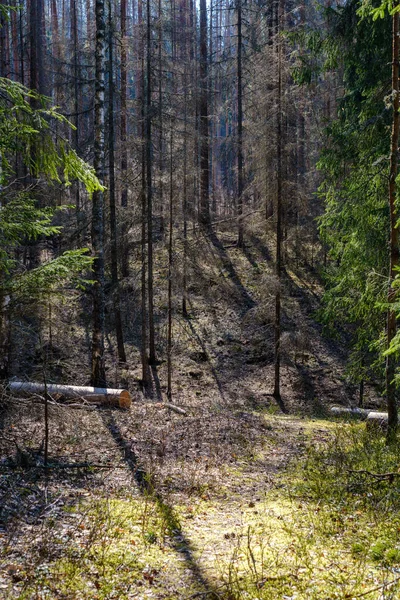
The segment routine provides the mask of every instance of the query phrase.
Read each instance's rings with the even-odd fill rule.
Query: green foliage
[[[329,260],[325,273],[327,287],[321,319],[331,330],[343,325],[352,335],[353,347],[352,359],[348,371],[353,380],[367,379],[381,373],[383,364],[379,340],[385,325],[385,316],[382,306],[387,295],[388,264],[387,249],[389,226],[389,213],[387,203],[387,190],[391,112],[384,102],[390,86],[390,19],[388,15],[376,22],[358,17],[358,2],[351,2],[333,11],[330,21],[330,33],[342,49],[341,69],[343,73],[344,88],[343,95],[339,102],[337,119],[327,127],[325,145],[318,165],[325,177],[319,191],[325,203],[325,211],[319,222],[321,238],[329,250]]]
[[[72,178],[77,179],[83,183],[90,194],[97,189],[102,189],[93,169],[79,157],[73,149],[69,147],[66,141],[59,138],[54,140],[51,126],[53,122],[73,127],[64,116],[49,104],[49,99],[44,97],[16,82],[0,77],[0,151],[1,163],[0,184],[5,185],[13,171],[10,158],[18,154],[28,168],[32,176],[37,177],[42,176],[46,179],[61,183],[63,178],[67,186]]]
[[[31,301],[39,299],[49,293],[55,293],[58,289],[59,293],[63,293],[62,287],[66,282],[76,287],[80,287],[92,283],[92,280],[82,278],[81,273],[91,269],[93,258],[88,254],[89,250],[85,248],[67,251],[60,256],[40,266],[25,273],[20,277],[10,283],[9,290],[21,300]]]
[[[73,127],[65,117],[49,104],[49,99],[45,98],[17,83],[0,77],[0,191],[0,237],[0,255],[1,295],[12,293],[20,299],[33,298],[37,299],[42,294],[47,294],[67,281],[80,285],[79,273],[90,269],[92,260],[84,249],[67,252],[54,260],[35,269],[25,273],[18,269],[14,251],[20,245],[30,241],[59,234],[62,227],[54,225],[53,218],[56,211],[71,208],[66,206],[54,208],[40,205],[34,197],[35,186],[31,185],[30,190],[21,190],[19,184],[13,185],[13,162],[17,155],[30,173],[31,179],[39,179],[70,185],[72,179],[80,181],[84,184],[89,195],[95,191],[103,188],[98,180],[92,167],[83,161],[64,139],[55,136],[53,132],[53,123]]]
[[[16,247],[24,240],[35,240],[40,236],[48,236],[60,233],[60,228],[52,225],[52,218],[55,210],[48,208],[37,208],[35,204],[35,200],[30,197],[29,193],[25,193],[21,192],[18,196],[12,199],[2,207],[0,204],[0,262],[3,272],[3,276],[10,273],[11,269],[15,265],[15,261],[12,257],[12,250]]]
[[[292,72],[295,82],[301,85],[307,85],[318,82],[326,71],[337,68],[340,62],[341,52],[340,44],[335,36],[329,34],[325,28],[321,28],[317,30],[306,25],[293,32],[289,32],[288,37],[296,49],[295,54],[295,62]],[[326,14],[330,15],[331,9],[327,9]]]
[[[358,14],[362,17],[372,17],[373,21],[375,21],[378,19],[383,19],[387,14],[392,15],[400,11],[400,7],[397,1],[389,0],[383,0],[377,7],[372,0],[363,0],[359,9]]]

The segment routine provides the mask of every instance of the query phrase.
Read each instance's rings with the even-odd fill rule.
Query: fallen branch
[[[44,470],[52,469],[56,470],[59,469],[74,469],[85,468],[92,469],[90,468],[103,469],[127,469],[127,465],[112,465],[92,463],[85,462],[83,463],[68,463],[50,464],[46,465],[42,464],[36,464],[32,463],[25,468],[30,469],[46,469]],[[13,470],[17,467],[6,465],[0,465],[0,470]]]
[[[162,406],[172,411],[182,415],[187,416],[187,411],[175,405],[168,403],[163,403]]]
[[[374,478],[380,480],[388,479],[391,483],[393,481],[395,477],[400,477],[400,473],[398,472],[377,473],[371,472],[367,470],[349,470],[351,469],[347,470],[351,473],[355,474],[366,475]]]
[[[357,595],[351,594],[346,594],[345,598],[359,598],[364,597],[374,592],[384,589],[386,589],[394,585],[400,581],[400,576],[390,582],[382,584],[371,589],[365,592],[361,593]]]

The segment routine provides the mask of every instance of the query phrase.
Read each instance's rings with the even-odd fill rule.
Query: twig
[[[391,581],[392,582],[382,584],[371,589],[367,591],[357,595],[352,594],[348,594],[344,597],[346,598],[360,598],[370,594],[376,591],[387,588],[394,585],[400,581],[400,576]]]
[[[162,406],[169,409],[170,410],[179,414],[187,416],[187,411],[177,406],[170,403],[163,403]]]
[[[127,469],[126,465],[112,465],[100,464],[84,462],[85,463],[64,463],[43,465],[39,464],[33,464],[28,466],[27,468],[34,469],[36,468],[41,469],[55,469],[53,470],[62,469],[87,468],[106,469]],[[4,465],[0,465],[0,470],[5,469],[12,469],[16,467],[13,467]]]
[[[347,470],[351,473],[356,474],[367,475],[376,479],[381,480],[388,479],[391,483],[395,477],[400,477],[400,472],[375,473],[367,470],[349,470],[351,469]]]
[[[95,406],[88,403],[83,398],[81,403],[70,403],[66,401],[60,402],[53,400],[48,399],[48,404],[60,408],[70,408],[83,410],[94,411],[98,410],[98,406]],[[31,405],[32,403],[37,404],[45,404],[45,398],[39,394],[35,393],[29,399],[15,398],[11,399],[19,404]]]

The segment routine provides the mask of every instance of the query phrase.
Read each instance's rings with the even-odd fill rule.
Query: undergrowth
[[[384,437],[366,432],[365,425],[341,425],[334,430],[330,440],[317,443],[313,439],[308,445],[304,459],[299,461],[285,474],[283,486],[268,496],[261,514],[249,515],[247,528],[237,540],[229,562],[219,566],[224,581],[228,599],[274,600],[278,598],[296,600],[344,599],[361,598],[388,600],[400,597],[400,498],[399,445],[386,446]]]
[[[386,446],[383,436],[366,433],[364,424],[339,425],[335,428],[319,422],[320,437],[311,427],[303,457],[298,457],[283,475],[278,475],[274,486],[255,502],[244,502],[229,523],[225,518],[233,508],[217,496],[212,499],[187,498],[187,504],[172,507],[151,487],[144,495],[119,498],[93,498],[78,506],[65,507],[63,520],[49,519],[43,524],[41,545],[33,548],[36,561],[21,567],[12,563],[14,587],[5,597],[22,599],[41,598],[62,598],[66,600],[103,600],[153,597],[166,600],[185,599],[198,597],[221,600],[327,600],[366,598],[370,600],[394,600],[400,597],[400,500],[399,445]]]

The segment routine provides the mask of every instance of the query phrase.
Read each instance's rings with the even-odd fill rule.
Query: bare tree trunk
[[[104,359],[105,302],[104,295],[104,195],[102,190],[94,192],[92,200],[92,229],[91,234],[94,259],[93,268],[93,275],[94,283],[92,288],[93,302],[92,356],[91,385],[98,387],[104,386],[106,382]],[[95,80],[95,103],[94,132],[95,136],[94,159],[94,166],[97,176],[102,183],[104,179],[104,132],[105,118],[104,107],[105,85],[105,27],[104,0],[96,0],[95,10],[96,24]]]
[[[73,145],[75,150],[79,153],[79,140],[80,122],[79,118],[80,104],[80,78],[81,72],[78,45],[78,13],[77,0],[71,0],[71,20],[73,56],[74,97],[74,123],[75,129],[73,132]],[[75,198],[77,226],[78,228],[77,237],[78,245],[85,237],[83,224],[84,216],[81,204],[80,183],[76,181],[75,186]]]
[[[282,224],[283,208],[282,185],[282,121],[283,117],[282,112],[282,41],[280,38],[280,28],[283,17],[283,0],[279,0],[279,9],[277,33],[278,73],[277,98],[277,189],[276,212],[276,259],[275,270],[277,282],[275,301],[275,331],[274,388],[273,395],[279,403],[281,401],[280,384],[281,348],[281,287],[282,265],[282,233],[283,229]]]
[[[146,152],[144,134],[145,102],[143,84],[140,88],[141,98],[141,130],[142,152],[141,193],[141,352],[142,374],[142,383],[144,390],[149,381],[147,343],[147,281],[146,277],[147,273],[147,255],[146,251],[147,213],[146,178]],[[141,51],[141,82],[144,82],[144,53]],[[142,22],[139,16],[140,24]],[[139,7],[142,5],[140,1]],[[141,44],[141,50],[143,49]]]
[[[60,37],[59,34],[58,20],[57,5],[56,0],[51,0],[51,23],[52,35],[53,55],[58,62],[61,57]],[[71,19],[73,18],[73,14],[71,14]],[[71,22],[71,29],[73,26]]]
[[[30,60],[30,87],[41,94],[45,94],[45,78],[44,59],[45,39],[43,27],[44,21],[44,9],[43,0],[31,0],[30,5],[30,22],[29,40]]]
[[[238,111],[237,120],[237,133],[238,137],[237,142],[238,186],[237,212],[238,218],[238,247],[243,249],[243,222],[242,218],[243,212],[243,130],[243,115],[242,92],[242,0],[237,0],[237,11],[238,15],[237,28],[237,107]]]
[[[167,396],[170,401],[172,398],[172,279],[173,257],[173,125],[171,121],[170,142],[170,171],[169,175],[170,179],[169,208],[169,230],[168,253],[168,324],[167,347]]]
[[[163,190],[163,171],[164,167],[163,152],[163,97],[162,93],[163,89],[162,49],[163,43],[163,30],[162,7],[162,2],[159,0],[158,7],[158,66],[159,70],[158,93],[159,130],[158,157],[159,179],[159,201],[161,221],[160,229],[163,235],[164,230],[164,221]]]
[[[3,287],[2,274],[0,274],[0,380],[8,378],[9,374],[9,358],[10,326],[8,308],[8,303],[9,299],[5,296]]]
[[[19,40],[20,62],[20,82],[25,86],[25,76],[24,53],[24,45],[23,22],[23,9],[22,5],[19,5],[18,18],[18,32]]]
[[[396,294],[392,285],[399,263],[399,234],[397,226],[396,194],[397,190],[396,181],[398,170],[398,154],[400,119],[399,108],[400,108],[399,87],[399,13],[395,12],[392,18],[392,85],[393,107],[393,117],[391,139],[389,190],[390,226],[390,259],[388,304],[393,304],[396,299]],[[386,359],[386,389],[388,412],[388,426],[387,441],[392,441],[396,435],[398,423],[398,411],[396,399],[396,386],[394,380],[396,363],[394,354],[389,354]],[[387,317],[387,348],[396,334],[397,327],[395,310],[390,306]]]
[[[11,25],[12,47],[13,57],[12,78],[16,81],[21,81],[20,76],[19,61],[19,57],[21,50],[18,43],[18,21],[17,8],[18,4],[14,1],[14,10],[11,11]]]
[[[8,23],[4,14],[0,12],[0,77],[7,77],[8,73],[7,57],[8,51]],[[7,6],[7,2],[0,0],[0,4],[4,7]]]
[[[151,77],[152,63],[151,44],[152,40],[151,29],[151,21],[150,0],[147,0],[146,23],[146,109],[145,117],[146,131],[145,148],[146,146],[146,185],[147,207],[147,244],[148,250],[147,254],[148,264],[148,310],[149,332],[149,364],[156,364],[154,318],[154,293],[153,270],[153,200],[152,177],[152,103],[151,98],[152,94]]]
[[[199,206],[199,224],[208,229],[211,227],[211,222],[209,202],[209,125],[208,102],[208,55],[207,32],[207,11],[206,0],[200,0],[200,97],[199,101],[200,125],[200,183]]]
[[[121,119],[120,123],[121,133],[121,206],[126,207],[128,202],[128,190],[126,181],[128,161],[127,158],[127,54],[128,56],[127,47],[126,22],[127,16],[127,4],[126,0],[121,0]]]
[[[187,202],[188,198],[187,173],[187,106],[188,102],[187,85],[187,61],[188,57],[187,48],[187,37],[185,31],[185,43],[184,52],[185,56],[184,61],[184,116],[183,161],[183,198],[182,202],[183,224],[183,257],[182,308],[182,313],[185,318],[187,315],[187,273],[188,251],[188,238],[187,221],[188,217]]]
[[[121,363],[126,363],[126,357],[124,345],[121,311],[120,294],[118,274],[117,226],[116,211],[115,176],[115,146],[114,123],[114,84],[113,61],[113,40],[112,9],[111,0],[108,0],[108,9],[109,13],[108,17],[109,57],[108,82],[109,93],[108,98],[109,102],[108,115],[108,134],[109,138],[108,142],[109,152],[109,193],[110,215],[111,251],[111,272],[114,301],[114,309],[115,327],[117,340],[118,358]]]

